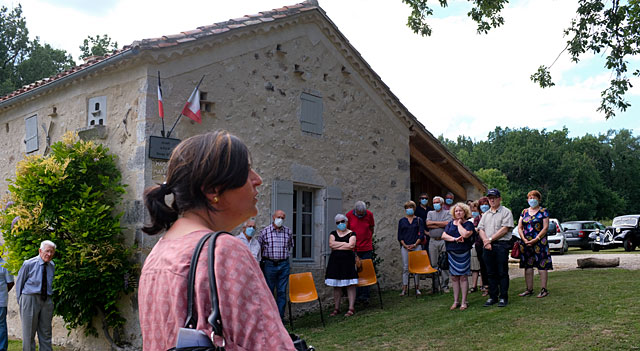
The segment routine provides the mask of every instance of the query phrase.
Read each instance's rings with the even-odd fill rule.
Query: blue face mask
[[[337,226],[337,228],[341,231],[345,231],[347,227],[346,223],[339,223]]]
[[[420,202],[423,206],[426,206],[428,202],[428,200],[426,199],[421,199]]]
[[[446,204],[450,205],[453,204],[453,199],[448,198],[448,199],[445,200]]]
[[[249,237],[253,237],[253,236],[255,232],[255,228],[251,227],[247,227],[245,230],[245,234]]]
[[[407,208],[406,210],[406,214],[410,216],[414,214],[414,209],[412,208]]]
[[[490,207],[489,205],[484,204],[480,206],[480,208],[482,212],[486,212],[489,211]]]
[[[434,204],[434,208],[436,211],[440,211],[441,209],[441,205],[440,203],[436,203]]]
[[[539,201],[536,199],[528,199],[528,203],[530,207],[537,207],[539,205]]]
[[[471,212],[472,216],[472,217],[476,217],[479,216],[479,212],[475,211],[473,211]]]

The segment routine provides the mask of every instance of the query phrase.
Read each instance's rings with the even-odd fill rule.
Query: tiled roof
[[[4,96],[0,97],[0,104],[6,101],[50,84],[76,73],[87,70],[96,65],[109,59],[137,48],[146,49],[156,49],[173,46],[184,43],[196,40],[200,38],[220,34],[236,29],[273,21],[277,19],[283,18],[311,10],[317,9],[322,10],[318,5],[317,0],[307,0],[301,3],[272,10],[229,20],[227,21],[199,27],[195,29],[171,35],[167,35],[157,38],[145,39],[136,41],[120,50],[102,57],[95,57],[94,59],[52,76],[27,85]]]

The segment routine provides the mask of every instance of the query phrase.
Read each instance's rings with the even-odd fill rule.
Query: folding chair
[[[376,284],[378,289],[378,292],[380,300],[380,306],[383,310],[383,306],[379,284],[377,280],[376,274],[373,263],[371,259],[362,259],[362,271],[358,273],[358,277],[359,283],[358,281],[357,287],[363,287],[370,286]]]
[[[289,299],[288,303],[289,309],[289,318],[291,327],[293,330],[293,322],[291,304],[294,303],[303,303],[318,300],[320,308],[321,319],[324,327],[325,325],[322,309],[321,301],[318,296],[315,286],[312,274],[311,272],[303,272],[305,273],[290,274],[289,279]]]
[[[425,250],[418,250],[414,251],[410,251],[408,254],[409,264],[409,271],[410,275],[421,274],[433,275],[435,281],[432,288],[434,294],[439,287],[436,287],[436,284],[439,284],[439,271],[431,266],[430,260],[428,254]],[[411,276],[408,283],[408,289],[407,293],[411,292],[410,286],[411,280]]]

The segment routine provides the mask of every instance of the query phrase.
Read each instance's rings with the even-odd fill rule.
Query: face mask
[[[341,231],[345,231],[347,227],[346,223],[340,223],[337,225],[337,229],[339,229]]]
[[[275,226],[279,228],[283,225],[283,221],[285,221],[281,218],[276,218],[274,221]]]
[[[451,199],[447,199],[445,200],[446,204],[450,205],[453,204],[453,200]]]
[[[435,205],[434,203],[434,208],[436,211],[440,211],[441,209],[441,205],[440,203],[436,203]]]
[[[426,199],[421,199],[420,202],[423,206],[426,206],[428,202],[428,200]]]
[[[479,212],[475,211],[473,211],[471,212],[473,217],[475,217],[479,216]]]
[[[490,208],[490,206],[485,204],[484,204],[480,206],[481,211],[483,212],[487,212]]]
[[[408,208],[404,211],[406,211],[406,214],[410,216],[414,214],[414,209],[410,208]]]
[[[528,203],[530,206],[531,207],[537,207],[539,203],[537,199],[528,199]]]
[[[245,234],[249,237],[253,237],[253,236],[255,232],[255,228],[251,227],[249,227],[245,229]]]

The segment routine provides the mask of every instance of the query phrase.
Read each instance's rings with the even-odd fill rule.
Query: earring
[[[215,195],[212,201],[212,204],[217,204],[219,202],[219,198],[216,196]]]

